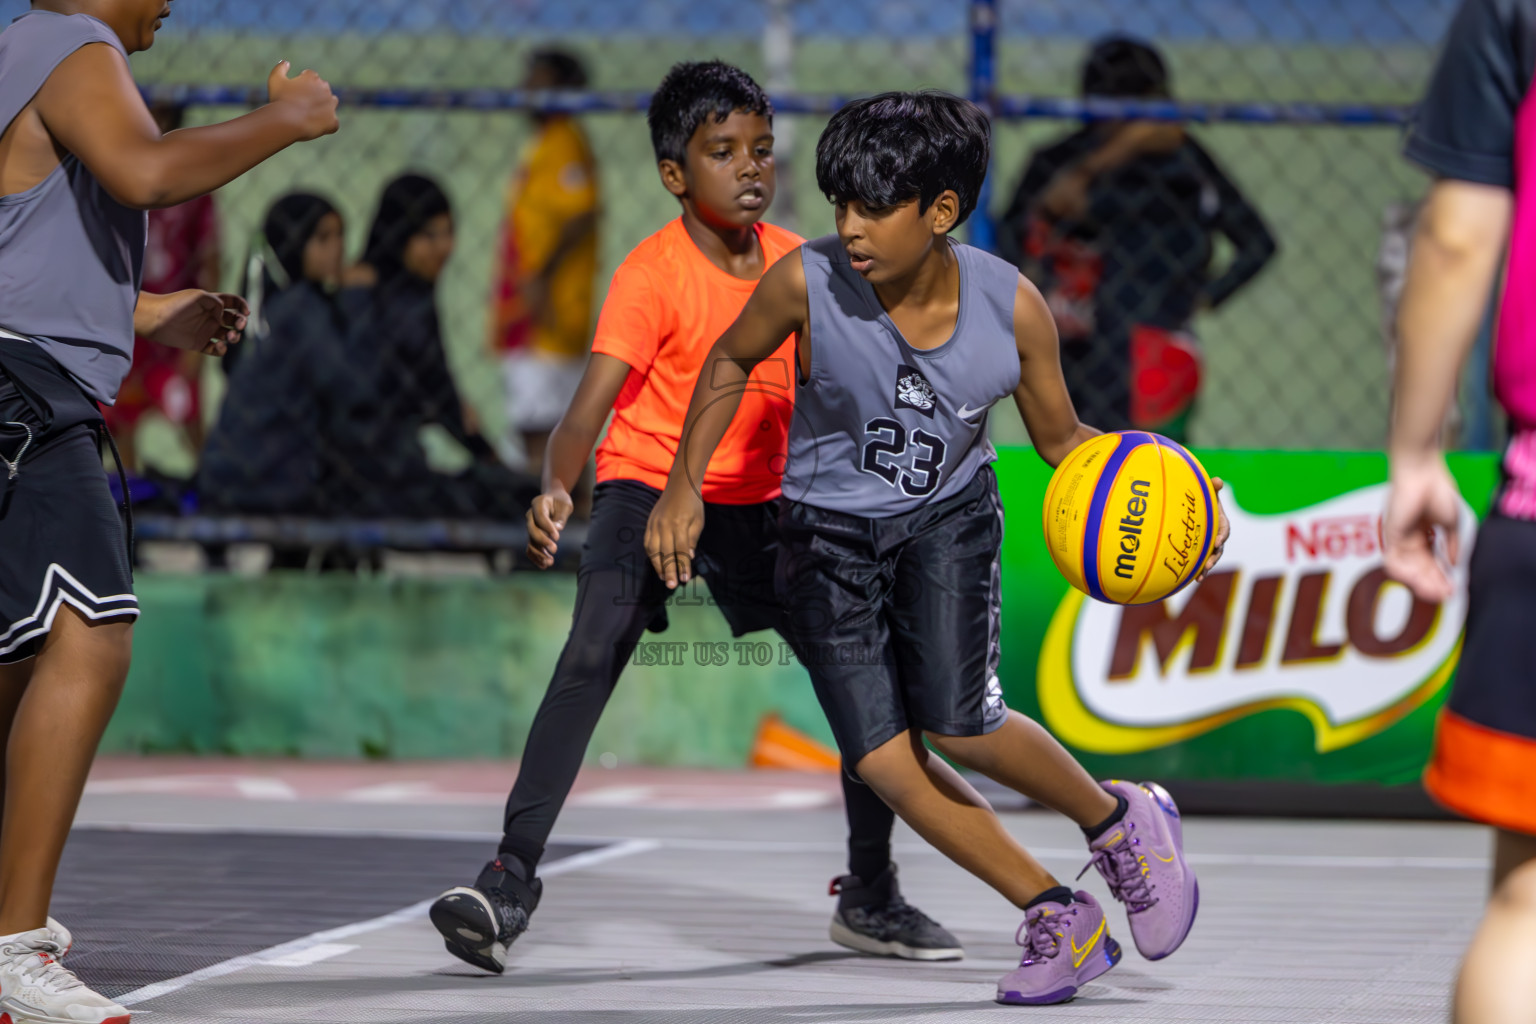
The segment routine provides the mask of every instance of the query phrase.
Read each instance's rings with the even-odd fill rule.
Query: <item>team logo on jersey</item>
[[[937,397],[932,386],[917,368],[903,364],[898,367],[894,404],[898,408],[904,407],[914,409],[932,419]]]

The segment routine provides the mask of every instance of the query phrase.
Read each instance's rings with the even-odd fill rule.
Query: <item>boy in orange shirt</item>
[[[644,528],[673,463],[693,387],[714,340],[735,320],[766,268],[802,243],[795,234],[761,222],[775,191],[771,103],[757,84],[741,70],[718,62],[678,64],[652,98],[648,118],[662,182],[681,203],[682,215],[639,245],[616,272],[599,321],[591,359],[569,408],[551,436],[543,471],[544,491],[529,510],[529,555],[542,569],[552,565],[561,534],[572,512],[571,492],[610,412],[614,419],[598,452],[594,509],[582,559],[571,634],[534,721],[507,809],[499,853],[472,885],[449,890],[432,906],[431,916],[452,954],[497,974],[504,970],[508,945],[525,930],[543,889],[534,871],[607,699],[645,629],[665,629],[667,588],[647,563]],[[773,587],[777,507],[793,394],[790,338],[775,357],[763,362],[701,486],[711,523],[700,543],[700,570],[735,636],[772,627],[794,644]],[[850,827],[849,874],[833,881],[840,900],[830,929],[835,942],[866,952],[916,959],[955,959],[964,953],[951,934],[901,899],[890,857],[891,811],[869,787],[842,775]]]

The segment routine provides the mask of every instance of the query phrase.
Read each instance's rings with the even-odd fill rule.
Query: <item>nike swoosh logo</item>
[[[1080,966],[1105,930],[1107,925],[1107,920],[1101,920],[1097,930],[1085,946],[1080,948],[1073,937],[1071,941],[1073,952],[1073,963],[1074,969]]]
[[[971,409],[967,404],[956,410],[956,415],[963,419],[969,420],[985,412],[988,407],[983,407],[975,409]]]
[[[1153,848],[1152,853],[1155,858],[1164,863],[1173,863],[1176,859],[1177,854],[1165,858]]]

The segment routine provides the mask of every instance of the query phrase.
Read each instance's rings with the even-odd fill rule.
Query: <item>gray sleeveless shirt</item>
[[[58,362],[92,399],[111,404],[130,366],[134,342],[133,317],[142,277],[147,231],[146,213],[118,204],[73,155],[66,155],[61,165],[41,183],[22,193],[0,197],[0,328],[32,340]],[[19,16],[0,36],[0,126],[8,127],[35,96],[60,63],[86,44],[107,43],[127,55],[119,39],[104,23],[90,16],[34,11]]]
[[[797,390],[783,483],[784,498],[869,519],[894,516],[960,493],[995,455],[987,435],[987,410],[1017,388],[1021,374],[1012,320],[1019,273],[1015,267],[974,247],[952,242],[961,270],[959,312],[953,336],[937,349],[922,350],[911,348],[881,306],[872,286],[853,270],[837,235],[806,242],[801,251],[809,299],[811,368]]]

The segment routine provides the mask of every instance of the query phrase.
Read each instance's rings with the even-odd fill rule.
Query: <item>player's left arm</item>
[[[1077,447],[1102,432],[1079,421],[1067,389],[1061,367],[1059,342],[1053,318],[1043,298],[1033,284],[1020,275],[1014,308],[1014,331],[1020,366],[1020,382],[1014,393],[1015,401],[1037,452],[1054,469]],[[1212,479],[1218,511],[1218,527],[1212,550],[1198,578],[1203,578],[1219,561],[1230,533],[1230,523],[1220,500],[1223,481]]]
[[[1038,455],[1054,469],[1074,448],[1102,432],[1080,421],[1066,386],[1061,367],[1059,341],[1054,320],[1045,301],[1036,287],[1020,274],[1018,281],[1013,316],[1015,337],[1020,366],[1020,380],[1013,397]]]

